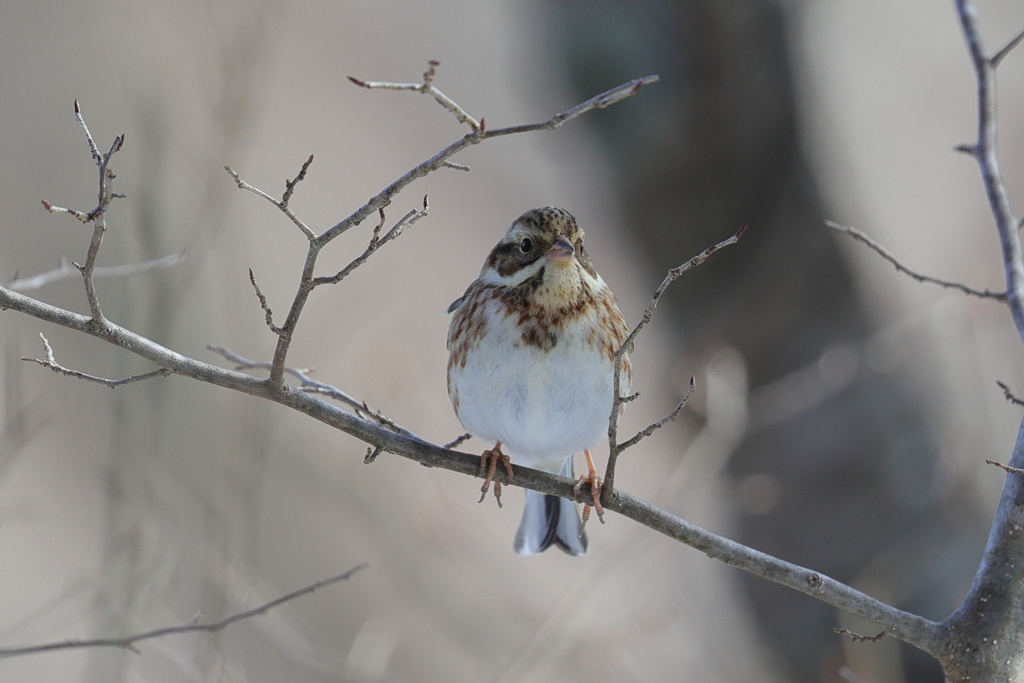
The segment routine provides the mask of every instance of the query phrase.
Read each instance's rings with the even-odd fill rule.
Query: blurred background
[[[311,152],[317,157],[291,204],[318,232],[338,222],[385,185],[465,132],[428,97],[354,88],[345,77],[417,82],[430,58],[441,61],[436,84],[491,127],[538,121],[630,78],[657,72],[662,80],[630,100],[550,132],[493,140],[455,159],[473,170],[435,173],[400,195],[388,213],[393,221],[430,196],[431,214],[339,286],[315,292],[289,357],[431,441],[445,443],[461,432],[445,394],[445,309],[475,276],[488,249],[523,210],[552,203],[571,210],[586,228],[592,258],[634,323],[666,270],[749,224],[747,238],[673,285],[633,356],[641,398],[626,411],[625,431],[643,427],[669,410],[694,374],[698,389],[684,416],[620,460],[618,485],[701,526],[822,572],[920,615],[940,620],[957,605],[973,577],[1003,476],[984,459],[1008,460],[1021,415],[996,386],[997,379],[1024,393],[1019,341],[1002,306],[912,282],[862,246],[831,234],[824,219],[858,226],[920,272],[998,290],[1003,285],[997,241],[973,160],[951,149],[975,137],[974,81],[951,2],[707,0],[311,3],[313,2],[7,3],[0,6],[0,190],[4,207],[0,279],[36,274],[85,255],[90,230],[70,218],[44,213],[39,200],[89,211],[95,204],[96,173],[71,107],[76,97],[101,150],[120,132],[127,142],[113,165],[123,198],[111,208],[102,266],[187,253],[175,268],[99,283],[107,317],[189,356],[220,364],[207,343],[268,360],[274,342],[246,279],[251,266],[278,317],[293,296],[306,240],[271,204],[236,189],[222,166],[276,196]],[[3,387],[0,451],[0,645],[11,646],[82,637],[115,636],[232,614],[366,561],[371,566],[346,582],[215,634],[170,637],[141,643],[139,654],[117,650],[73,651],[0,660],[4,681],[622,681],[941,681],[937,665],[896,643],[855,644],[832,633],[837,626],[872,635],[877,630],[795,593],[749,577],[614,515],[592,528],[588,555],[520,558],[510,550],[522,495],[512,490],[503,509],[477,502],[478,482],[386,455],[364,466],[365,445],[279,407],[173,376],[112,390],[59,376],[18,359],[42,354],[38,333],[47,335],[63,365],[116,378],[151,370],[145,362],[98,342],[6,311],[2,319]],[[1000,151],[1011,199],[1022,197],[1024,54],[1013,54],[1000,68]],[[991,52],[1024,28],[1024,5],[979,2],[980,24]],[[334,242],[321,259],[321,273],[334,273],[366,246],[370,224]],[[85,313],[80,283],[74,278],[27,293]]]

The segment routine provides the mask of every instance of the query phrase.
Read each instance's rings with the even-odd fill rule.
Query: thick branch
[[[0,287],[0,307],[20,311],[33,317],[94,336],[143,357],[176,374],[269,400],[297,411],[351,435],[372,446],[371,453],[389,452],[423,464],[475,477],[479,476],[480,455],[448,450],[421,440],[406,437],[377,424],[360,418],[305,391],[285,385],[275,386],[246,374],[218,367],[181,355],[137,334],[106,321],[101,325],[94,324],[89,317],[63,310]],[[646,526],[676,539],[728,564],[792,588],[876,623],[886,631],[930,652],[934,652],[934,623],[898,610],[823,575],[764,554],[703,529],[620,491],[609,491],[602,498],[604,509],[615,511]],[[510,480],[499,467],[494,480],[568,498],[575,498],[573,480],[522,467],[514,467],[514,479]],[[589,491],[586,486],[579,492],[583,502],[594,503]]]

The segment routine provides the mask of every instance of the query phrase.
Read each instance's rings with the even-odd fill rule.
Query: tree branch
[[[21,357],[22,361],[34,362],[55,372],[70,377],[98,383],[113,388],[156,377],[166,377],[172,374],[170,370],[162,368],[146,373],[117,380],[103,378],[67,368],[57,363],[51,346],[46,337],[41,332],[39,336],[44,346],[45,360],[35,358]]]
[[[641,319],[628,335],[614,356],[613,382],[613,404],[609,420],[609,456],[604,479],[603,492],[608,495],[614,493],[614,477],[618,456],[627,448],[632,446],[664,424],[674,419],[679,413],[693,390],[694,383],[692,379],[690,389],[675,410],[661,422],[648,428],[650,432],[644,435],[645,430],[622,445],[618,441],[618,421],[624,404],[634,399],[636,395],[621,397],[621,372],[623,355],[632,350],[633,343],[639,334],[651,321],[659,301],[669,286],[686,272],[700,265],[719,249],[737,243],[748,227],[744,225],[734,235],[707,249],[683,264],[669,270],[666,276],[654,293]]]
[[[1007,304],[1019,336],[1024,342],[1024,268],[1019,233],[1019,221],[1013,215],[999,166],[996,150],[996,116],[995,67],[1022,39],[1017,38],[993,58],[986,56],[976,22],[974,6],[967,0],[955,0],[955,5],[976,77],[978,120],[977,142],[960,148],[972,154],[978,162],[985,190],[999,235],[1005,272]]]
[[[198,632],[214,633],[240,621],[263,615],[282,604],[312,593],[322,588],[347,580],[360,571],[368,567],[368,563],[362,563],[338,575],[318,581],[286,594],[259,606],[230,616],[215,622],[199,623],[199,622],[160,628],[124,637],[65,640],[31,646],[0,648],[0,659],[17,656],[62,650],[105,647],[124,649],[139,654],[136,644],[143,641],[167,636]]]
[[[356,398],[334,386],[314,379],[308,375],[312,370],[287,367],[286,373],[298,379],[303,390],[322,395],[345,404],[354,409],[357,417],[370,420],[389,429],[395,433],[417,440],[423,440],[414,433],[398,424],[378,411],[371,409],[365,401]],[[250,360],[221,346],[211,344],[206,348],[237,364],[235,369],[271,369],[271,363]],[[452,448],[465,440],[461,437],[444,448]]]
[[[436,69],[441,63],[436,60],[429,60],[428,68],[423,75],[422,83],[399,83],[368,81],[349,76],[349,80],[356,85],[370,89],[410,90],[430,95],[443,107],[454,115],[459,122],[469,125],[474,132],[479,131],[482,127],[482,120],[479,122],[454,101],[434,86],[433,80],[436,75]]]
[[[114,174],[109,168],[109,163],[114,154],[122,148],[124,140],[124,134],[116,136],[107,154],[101,154],[83,118],[78,101],[74,101],[75,118],[83,130],[93,158],[99,170],[99,179],[98,202],[96,208],[87,214],[54,206],[43,200],[43,206],[50,212],[71,214],[83,222],[92,222],[93,231],[84,266],[75,265],[80,271],[83,277],[88,304],[93,318],[100,322],[103,318],[95,286],[94,274],[97,259],[106,227],[105,217],[106,211],[113,199],[123,196],[115,193],[113,189]]]
[[[492,137],[555,128],[587,111],[603,108],[636,94],[643,85],[657,81],[657,76],[647,76],[619,86],[594,97],[541,123],[487,131],[482,121],[474,127],[475,120],[466,113],[464,118],[471,128],[470,132],[393,182],[348,217],[311,240],[296,292],[285,320],[276,331],[278,337],[267,382],[278,387],[283,385],[287,356],[300,316],[313,289],[318,285],[341,280],[351,270],[340,272],[332,278],[320,279],[315,276],[316,263],[321,249],[337,237],[363,222],[368,217],[385,209],[399,192],[414,181],[450,164],[449,159],[462,150]],[[431,93],[446,109],[461,117],[464,109],[433,86],[437,63],[431,62],[421,84],[385,84],[365,81],[350,77],[352,82],[363,87],[390,87]],[[240,188],[249,190],[268,199],[284,210],[282,203],[242,182],[237,173],[227,167]],[[427,212],[425,200],[422,212],[407,216],[407,222],[400,221],[392,230],[399,234]],[[353,269],[362,263],[358,258],[349,267]],[[371,253],[376,249],[371,240]]]
[[[218,367],[181,355],[137,334],[109,322],[101,327],[92,325],[89,317],[63,310],[0,287],[0,307],[20,311],[33,317],[94,336],[148,359],[178,375],[266,399],[295,410],[370,444],[375,452],[388,452],[420,463],[479,478],[479,455],[445,449],[418,439],[412,439],[349,413],[305,391],[285,385],[275,386],[246,374]],[[602,498],[604,509],[614,511],[699,550],[730,565],[787,586],[874,622],[893,635],[931,652],[934,623],[894,608],[821,574],[778,559],[712,533],[621,491],[615,491]],[[519,466],[513,466],[514,479],[509,479],[500,467],[494,476],[494,481],[568,498],[574,498],[574,480]],[[588,488],[580,490],[580,499],[589,504],[594,503]]]
[[[908,268],[880,244],[855,228],[826,220],[825,225],[838,233],[847,235],[865,244],[894,266],[896,270],[919,282],[935,284],[944,288],[955,289],[969,295],[981,298],[988,298],[1003,302],[1007,302],[1007,296],[1005,292],[993,292],[987,289],[982,290],[969,287],[957,282],[943,280],[917,273]]]
[[[955,682],[982,680],[1024,680],[1024,651],[1021,647],[1024,619],[1020,606],[1024,603],[1024,583],[1020,570],[1024,565],[1024,509],[1024,478],[1017,474],[1024,469],[1024,425],[1022,421],[1009,465],[988,461],[1004,469],[1007,473],[982,560],[962,605],[941,624],[942,646],[936,654],[948,679]],[[993,57],[988,57],[983,48],[973,5],[967,0],[955,0],[955,5],[977,82],[978,138],[974,145],[964,148],[976,158],[999,236],[1007,288],[1007,304],[1019,336],[1024,340],[1024,271],[1019,234],[1019,222],[1013,216],[996,157],[995,68],[1023,38],[1019,35]]]
[[[98,266],[93,269],[93,278],[110,277],[122,277],[159,269],[168,268],[176,265],[184,259],[186,252],[178,253],[138,263],[113,266]],[[48,284],[65,279],[74,275],[81,275],[77,266],[63,257],[59,266],[55,269],[24,278],[18,278],[16,274],[14,279],[0,284],[10,289],[22,292],[38,289]],[[51,210],[56,213],[58,207],[50,206]],[[62,210],[68,213],[72,215],[71,210]]]
[[[631,96],[657,77],[648,77],[623,84],[539,123],[487,131],[483,124],[399,178],[347,218],[312,239],[299,281],[299,288],[280,333],[268,381],[192,359],[100,317],[97,304],[92,316],[85,316],[50,305],[0,286],[0,308],[16,310],[38,319],[93,336],[149,360],[167,372],[262,398],[302,413],[368,443],[367,462],[385,451],[428,465],[479,478],[479,455],[441,448],[377,420],[367,419],[358,407],[355,414],[327,402],[305,388],[292,387],[282,380],[286,373],[305,381],[302,371],[289,369],[285,363],[286,353],[307,297],[316,285],[315,267],[320,248],[374,213],[380,213],[404,187],[424,175],[452,164],[448,159],[461,150],[491,137],[555,128],[585,112],[605,107]],[[612,487],[615,458],[623,450],[669,421],[681,408],[682,402],[673,413],[621,444],[616,441],[617,410],[625,400],[618,393],[622,357],[651,318],[661,296],[673,281],[723,247],[738,241],[744,232],[743,227],[734,235],[670,271],[655,293],[642,318],[615,355],[615,405],[609,427],[613,452],[610,458],[604,506],[724,562],[789,587],[879,624],[883,630],[933,653],[937,626],[932,622],[894,608],[819,573],[769,556],[703,529]],[[524,467],[513,468],[514,481],[501,469],[494,476],[495,481],[568,498],[574,497],[575,481]],[[286,207],[294,187],[305,171],[288,183],[281,201],[272,200],[279,208]],[[188,626],[189,630],[215,630],[237,619],[231,618],[212,624]],[[100,168],[103,179],[107,177],[106,161],[120,146],[120,137]],[[108,643],[125,648],[141,638],[135,637]],[[413,220],[411,213],[391,230],[405,229]],[[591,492],[583,488],[579,498],[593,505]],[[178,626],[172,631],[162,629],[141,636],[183,631]],[[385,238],[371,237],[371,246],[377,247]],[[238,618],[269,609],[266,604]],[[240,188],[250,188],[231,172]]]

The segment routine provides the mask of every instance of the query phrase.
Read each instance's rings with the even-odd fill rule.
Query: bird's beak
[[[568,261],[572,259],[575,251],[573,245],[563,236],[559,236],[544,256],[551,261],[562,262]]]

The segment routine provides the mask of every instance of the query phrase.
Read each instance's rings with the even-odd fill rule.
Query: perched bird
[[[482,455],[481,471],[490,464],[483,489],[484,496],[499,461],[511,475],[509,462],[572,478],[574,452],[585,451],[590,473],[580,480],[600,485],[588,451],[606,437],[613,401],[613,357],[629,332],[612,292],[594,268],[584,249],[584,233],[575,218],[562,208],[546,207],[527,211],[514,222],[486,259],[478,277],[449,308],[447,385],[449,397],[460,422],[469,433],[492,447]],[[584,554],[588,544],[574,503],[570,500],[526,490],[525,511],[513,545],[518,554],[537,554],[554,544],[572,555]],[[632,379],[628,355],[623,356],[620,377],[620,396],[627,396]],[[500,485],[495,481],[495,492],[500,506]]]

